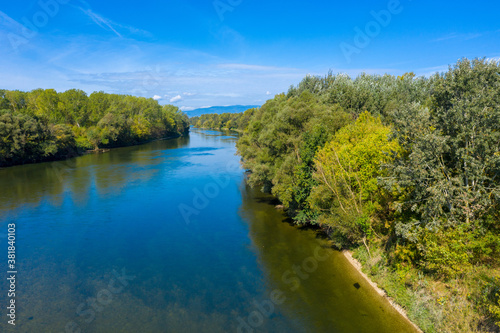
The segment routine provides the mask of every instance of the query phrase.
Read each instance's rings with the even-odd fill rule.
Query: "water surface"
[[[16,332],[106,332],[413,332],[412,328],[382,298],[372,291],[341,254],[331,249],[328,241],[316,230],[300,229],[290,224],[281,211],[275,209],[273,199],[247,187],[235,151],[236,136],[214,131],[193,130],[189,137],[153,142],[145,145],[116,149],[104,154],[88,155],[64,161],[0,169],[0,247],[6,252],[7,222],[17,224],[18,287]],[[7,283],[0,283],[2,309],[7,299]],[[3,310],[0,331],[13,331],[7,323]],[[6,260],[1,260],[0,269],[7,274]]]

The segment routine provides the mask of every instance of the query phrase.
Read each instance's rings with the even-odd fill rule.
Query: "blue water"
[[[88,155],[64,161],[0,169],[0,249],[6,253],[0,257],[0,273],[7,275],[7,224],[16,223],[17,280],[15,329],[7,324],[6,310],[2,312],[0,331],[33,332],[188,332],[406,332],[413,330],[384,300],[374,293],[338,252],[334,251],[318,230],[301,230],[290,224],[285,215],[275,208],[273,199],[247,187],[235,148],[235,134],[193,129],[189,137],[154,142],[140,146],[115,149],[108,153]],[[7,282],[0,284],[2,309],[7,302]],[[292,273],[297,265],[309,268],[309,273]],[[313,259],[319,249],[328,259]],[[362,288],[352,287],[358,282]]]

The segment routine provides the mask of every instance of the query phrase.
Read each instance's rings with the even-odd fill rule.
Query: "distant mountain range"
[[[261,107],[258,105],[235,105],[231,106],[216,106],[205,108],[201,108],[190,111],[184,111],[184,113],[188,115],[190,117],[194,117],[199,116],[205,114],[211,114],[234,113],[241,113],[247,110],[252,108],[256,108]]]

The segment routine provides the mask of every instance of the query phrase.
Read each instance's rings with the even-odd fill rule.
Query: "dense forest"
[[[156,139],[185,134],[189,129],[189,119],[177,107],[170,105],[160,106],[156,100],[125,95],[107,94],[103,92],[94,92],[89,96],[83,91],[74,89],[59,93],[52,89],[37,89],[29,92],[0,90],[0,166],[6,166],[67,158],[78,155],[87,150],[132,145]]]
[[[409,316],[426,332],[489,331],[498,332],[500,324],[500,63],[483,59],[461,59],[446,72],[427,77],[416,77],[412,72],[401,76],[363,74],[353,79],[346,75],[307,76],[300,84],[266,102],[262,107],[239,114],[205,115],[190,120],[195,127],[238,130],[242,133],[236,145],[249,174],[248,183],[272,194],[280,200],[287,213],[297,224],[318,226],[326,232],[338,248],[351,249],[373,278],[408,311]]]

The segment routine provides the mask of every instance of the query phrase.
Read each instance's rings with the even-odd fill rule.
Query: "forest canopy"
[[[29,92],[4,90],[0,90],[0,166],[5,166],[67,158],[81,154],[85,150],[132,145],[152,140],[184,134],[189,130],[189,119],[177,107],[170,105],[161,106],[155,99],[95,92],[89,96],[82,90],[73,89],[59,93],[52,89],[36,89]]]

